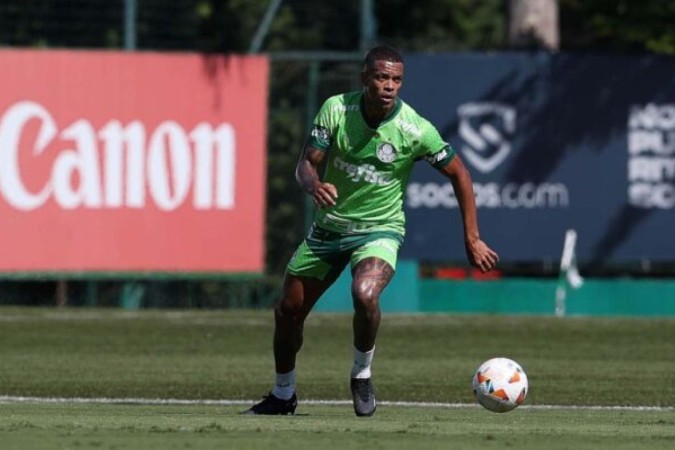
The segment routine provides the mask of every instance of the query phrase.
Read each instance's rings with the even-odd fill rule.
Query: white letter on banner
[[[236,162],[235,155],[236,142],[234,128],[229,124],[222,124],[214,130],[211,125],[202,122],[191,132],[190,136],[196,147],[194,204],[197,209],[209,209],[213,207],[214,187],[213,177],[214,173],[214,154],[215,156],[215,170],[216,178],[215,186],[216,208],[221,209],[232,209],[234,205],[235,179],[235,166]]]
[[[149,171],[150,191],[158,207],[164,210],[173,210],[182,204],[186,197],[190,188],[192,170],[190,149],[186,134],[178,122],[168,121],[161,124],[154,132],[150,140],[149,151]],[[166,151],[169,155],[169,164],[166,159]],[[173,176],[169,177],[170,171]],[[165,148],[165,141],[168,145]]]
[[[81,119],[75,122],[63,131],[60,135],[66,140],[72,140],[75,144],[75,149],[65,150],[59,154],[54,164],[52,177],[54,184],[55,200],[66,209],[73,209],[83,205],[89,208],[98,208],[102,207],[101,181],[98,158],[97,144],[95,131],[88,121]],[[79,173],[79,184],[78,188],[73,188],[73,176],[75,172]]]
[[[114,208],[122,206],[125,197],[125,205],[131,208],[142,208],[145,204],[145,156],[144,152],[145,138],[145,129],[142,123],[138,121],[133,121],[124,128],[119,121],[113,120],[106,124],[100,131],[98,136],[104,141],[105,175],[105,207]],[[126,197],[123,196],[126,190]]]
[[[41,125],[33,149],[33,154],[40,155],[57,133],[57,128],[53,119],[47,110],[39,104],[28,101],[21,101],[11,107],[0,120],[0,167],[2,171],[0,178],[0,191],[9,204],[17,209],[27,211],[37,208],[46,202],[50,194],[51,187],[48,182],[39,193],[35,194],[28,191],[22,181],[19,163],[19,144],[24,126],[32,119],[41,120]]]

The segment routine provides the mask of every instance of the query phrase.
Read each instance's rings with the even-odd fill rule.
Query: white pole
[[[568,273],[570,270],[574,260],[577,235],[575,230],[571,229],[566,231],[560,265],[560,272],[557,285],[555,297],[555,315],[558,317],[564,317],[566,313],[566,301],[567,293]]]

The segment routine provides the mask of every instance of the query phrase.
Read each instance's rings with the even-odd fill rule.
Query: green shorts
[[[403,241],[403,237],[395,232],[387,231],[375,231],[359,233],[339,233],[326,230],[313,225],[308,236],[300,245],[291,259],[287,267],[287,272],[293,275],[317,278],[321,280],[335,278],[342,272],[348,263],[353,267],[362,260],[371,257],[376,257],[386,261],[395,271],[398,251]]]

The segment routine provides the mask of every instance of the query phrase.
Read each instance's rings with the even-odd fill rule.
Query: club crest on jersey
[[[396,148],[390,143],[386,142],[380,144],[377,148],[376,154],[378,159],[384,163],[390,163],[394,161],[396,157]]]

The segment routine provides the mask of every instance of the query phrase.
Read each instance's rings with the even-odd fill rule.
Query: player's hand
[[[330,183],[320,183],[314,190],[312,194],[313,200],[316,206],[321,207],[328,207],[335,206],[338,196],[336,187]]]
[[[488,247],[486,243],[479,239],[472,241],[466,241],[465,245],[467,256],[471,265],[477,268],[484,273],[488,272],[496,267],[499,257],[497,253]]]

